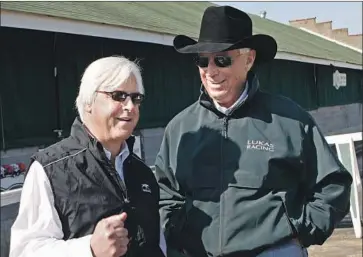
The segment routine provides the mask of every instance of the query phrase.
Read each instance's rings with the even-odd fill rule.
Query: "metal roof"
[[[28,1],[26,2],[1,2],[1,9],[4,10],[29,13],[89,22],[112,25],[151,32],[171,35],[184,34],[194,38],[198,38],[200,23],[204,10],[209,6],[214,4],[207,2],[94,2],[55,2],[51,1],[43,2]],[[258,34],[262,33],[271,35],[275,38],[278,44],[278,52],[294,54],[303,56],[354,64],[362,65],[362,55],[358,52],[293,27],[267,19],[261,18],[257,15],[249,14],[253,22],[253,33]]]

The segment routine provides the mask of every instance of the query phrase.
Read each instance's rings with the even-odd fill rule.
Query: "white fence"
[[[19,202],[20,200],[21,192],[21,188],[17,189],[15,189],[3,192],[1,192],[1,207],[15,203]]]
[[[335,145],[337,152],[338,158],[346,168],[351,174],[353,178],[353,182],[351,192],[350,203],[351,201],[350,212],[351,216],[356,238],[362,238],[362,227],[361,223],[363,219],[362,212],[362,183],[358,166],[357,157],[354,144],[354,141],[362,141],[362,132],[349,134],[337,135],[326,137],[327,142],[332,145]]]

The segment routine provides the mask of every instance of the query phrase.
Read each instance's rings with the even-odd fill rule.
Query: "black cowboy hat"
[[[277,50],[277,44],[274,38],[270,36],[261,34],[252,35],[252,20],[245,12],[229,6],[210,6],[205,11],[202,19],[199,37],[198,41],[184,35],[179,35],[174,38],[173,44],[175,49],[180,53],[188,54],[195,53],[209,53],[220,52],[242,48],[250,48],[256,50],[256,63],[265,62],[271,60],[275,57]]]

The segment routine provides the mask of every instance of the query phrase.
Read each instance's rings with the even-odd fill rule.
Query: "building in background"
[[[349,34],[348,28],[332,29],[333,21],[320,22],[316,22],[316,17],[312,18],[302,19],[288,21],[290,25],[301,29],[305,29],[307,31],[324,37],[324,38],[332,40],[338,43],[342,43],[346,45],[354,48],[360,50],[360,53],[362,53],[362,43],[363,39],[362,34]]]

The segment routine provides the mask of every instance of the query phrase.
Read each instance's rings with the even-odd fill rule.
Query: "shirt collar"
[[[244,90],[243,91],[241,95],[237,100],[232,106],[228,108],[220,106],[215,100],[214,102],[216,109],[223,113],[227,115],[231,113],[234,110],[240,106],[247,98],[248,94],[247,95],[248,89],[248,81],[246,81]]]
[[[116,156],[115,161],[117,162],[118,160],[122,160],[126,159],[126,158],[129,154],[130,153],[126,143],[125,141],[122,145],[122,148],[119,154]],[[103,147],[105,153],[107,158],[110,160],[111,158],[111,152],[107,150],[107,149]]]

